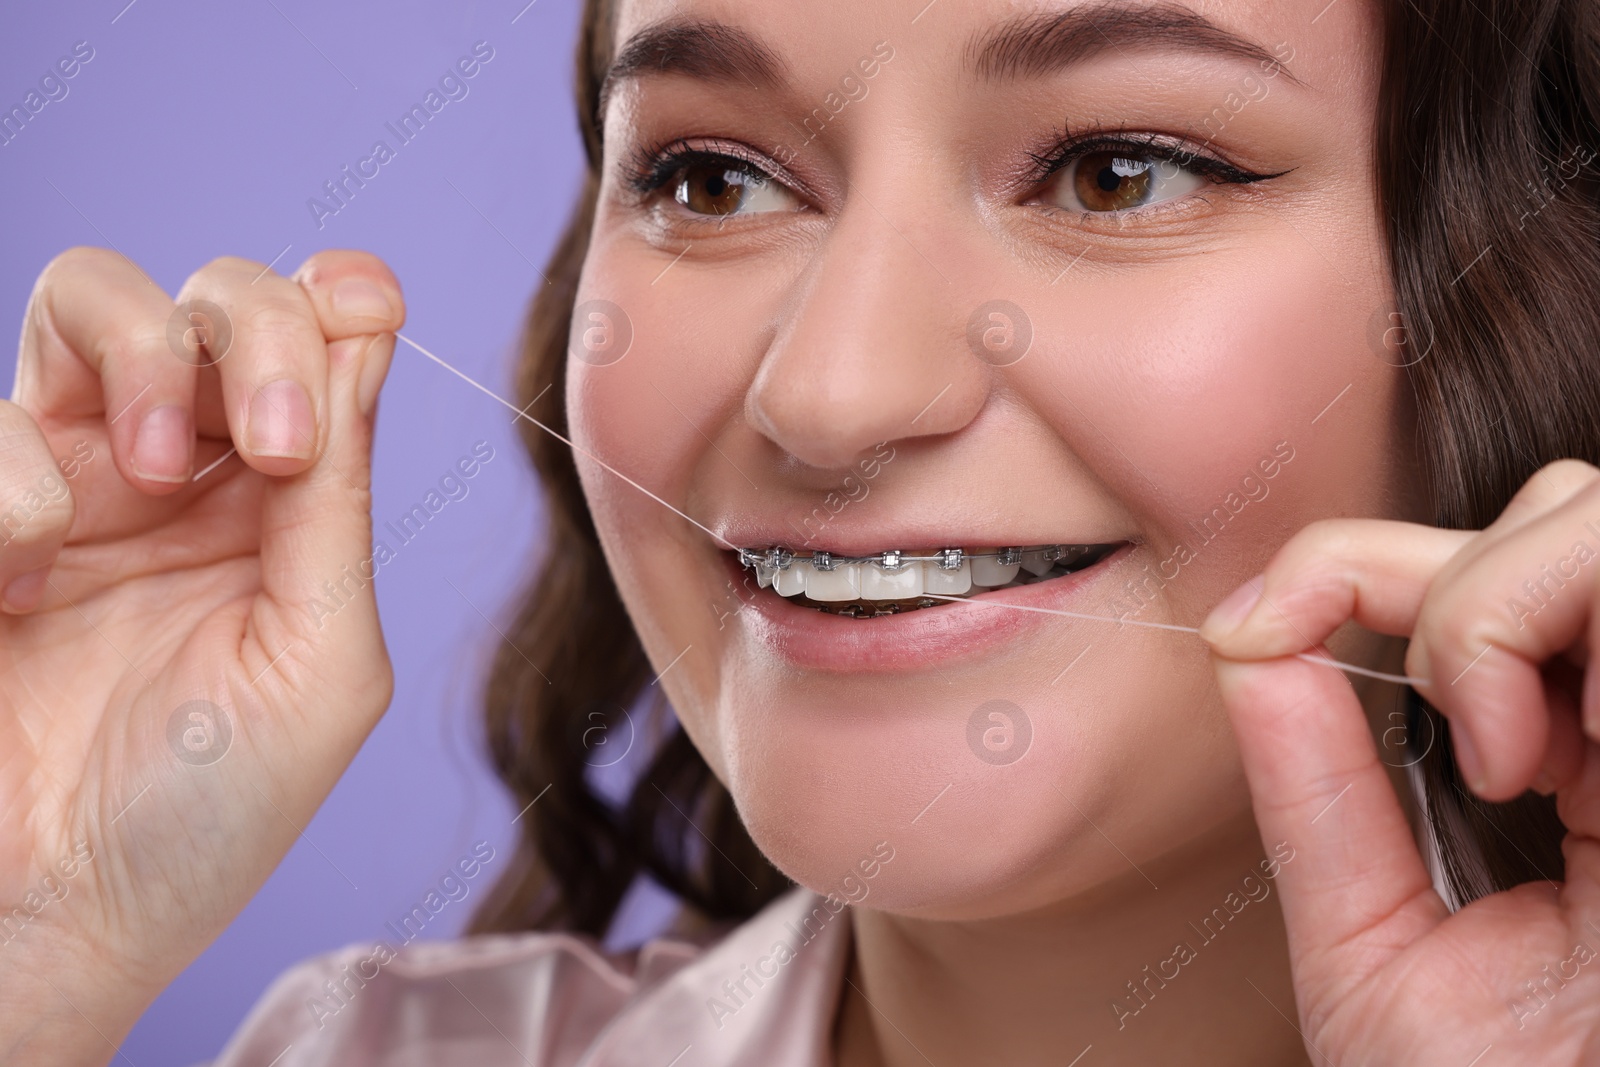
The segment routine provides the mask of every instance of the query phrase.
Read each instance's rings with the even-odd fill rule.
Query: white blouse
[[[708,946],[662,937],[626,955],[605,955],[590,937],[559,933],[485,935],[452,942],[414,943],[396,952],[386,944],[354,946],[300,963],[276,979],[212,1067],[708,1067],[751,1063],[771,1067],[831,1067],[831,1031],[851,945],[849,907],[798,887]]]

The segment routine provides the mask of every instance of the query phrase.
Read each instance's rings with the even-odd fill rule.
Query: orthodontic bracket
[[[1004,547],[988,553],[970,553],[960,548],[944,548],[934,555],[909,555],[899,550],[889,550],[876,555],[855,557],[839,556],[827,551],[814,551],[808,557],[777,546],[763,550],[736,549],[739,560],[744,567],[764,567],[774,571],[783,571],[796,561],[806,562],[819,571],[832,571],[842,564],[874,564],[889,573],[897,572],[913,561],[936,564],[943,571],[957,571],[964,562],[977,558],[994,558],[1000,566],[1019,565],[1025,552],[1039,552],[1044,560],[1052,562],[1066,558],[1085,554],[1091,546],[1064,546],[1056,544],[1030,547]]]

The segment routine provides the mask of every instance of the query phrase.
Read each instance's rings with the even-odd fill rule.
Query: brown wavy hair
[[[1590,0],[1374,0],[1383,35],[1381,89],[1374,125],[1377,185],[1397,305],[1418,415],[1415,444],[1434,521],[1442,527],[1480,529],[1494,519],[1520,485],[1548,461],[1569,456],[1600,464],[1600,197],[1593,164],[1600,149],[1600,6]],[[586,778],[585,731],[613,727],[646,689],[652,672],[602,555],[569,449],[524,420],[518,427],[546,491],[548,526],[544,555],[487,686],[488,744],[494,766],[527,814],[512,862],[474,917],[472,932],[560,928],[603,937],[635,877],[644,873],[682,899],[692,917],[711,921],[747,918],[791,884],[755,848],[725,791],[680,729],[662,741],[624,805],[607,803]],[[1447,884],[1461,903],[1529,880],[1563,878],[1562,826],[1552,799],[1529,793],[1506,804],[1488,804],[1465,791],[1453,759],[1446,721],[1413,690],[1406,691],[1409,734],[1418,740],[1428,820],[1438,838]],[[614,0],[586,0],[576,58],[576,93],[588,178],[528,314],[517,381],[519,403],[553,428],[567,433],[564,392],[567,341],[576,286],[588,245],[602,163],[600,88],[613,57]]]

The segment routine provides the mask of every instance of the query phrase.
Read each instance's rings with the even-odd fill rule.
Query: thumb
[[[1284,863],[1277,879],[1296,972],[1311,994],[1353,985],[1385,964],[1396,952],[1435,927],[1445,914],[1371,735],[1365,712],[1351,684],[1333,668],[1290,657],[1242,663],[1214,656],[1216,676],[1237,739],[1264,847]],[[1327,657],[1327,647],[1318,645],[1314,654]]]

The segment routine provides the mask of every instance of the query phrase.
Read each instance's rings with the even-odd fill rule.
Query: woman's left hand
[[[1287,842],[1295,851],[1278,875],[1302,1034],[1313,1063],[1464,1067],[1600,1064],[1600,656],[1600,469],[1565,460],[1538,471],[1484,532],[1452,531],[1392,521],[1342,520],[1315,523],[1295,536],[1272,560],[1257,591],[1247,586],[1214,610],[1203,628],[1237,738],[1264,843]],[[1405,673],[1428,682],[1418,690],[1448,718],[1462,775],[1481,798],[1502,802],[1532,788],[1555,793],[1565,836],[1565,883],[1534,882],[1483,898],[1451,914],[1435,890],[1355,692],[1341,671],[1295,657],[1295,653],[1329,654],[1320,643],[1349,618],[1377,633],[1411,636]]]

